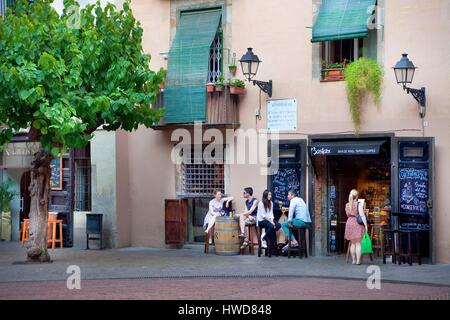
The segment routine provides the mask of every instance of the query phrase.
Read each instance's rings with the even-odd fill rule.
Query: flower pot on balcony
[[[217,92],[222,92],[224,87],[225,86],[216,86],[215,89]]]
[[[208,93],[210,93],[214,92],[215,86],[215,84],[213,83],[209,83],[207,84],[206,85],[206,89]]]
[[[160,88],[162,91],[165,87],[165,83],[160,83],[159,88],[160,86]]]
[[[322,72],[322,76],[323,80],[329,81],[336,80],[344,80],[345,68],[331,68],[329,69],[323,69]]]
[[[241,94],[245,94],[246,91],[245,88],[230,86],[230,94],[240,95]]]
[[[235,75],[236,71],[237,71],[237,67],[233,65],[230,65],[229,68],[230,73],[233,75]]]

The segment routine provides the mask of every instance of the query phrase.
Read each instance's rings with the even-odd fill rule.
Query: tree
[[[48,199],[50,187],[50,163],[53,158],[71,148],[82,148],[92,139],[94,131],[100,126],[109,131],[120,129],[132,131],[143,125],[148,127],[159,121],[162,113],[149,107],[155,99],[165,70],[154,72],[149,68],[150,56],[143,53],[142,42],[143,31],[133,15],[127,0],[119,12],[111,3],[102,8],[99,2],[78,11],[79,5],[73,0],[64,0],[63,15],[59,15],[51,5],[53,0],[36,0],[30,4],[25,0],[18,0],[14,6],[0,22],[0,148],[10,141],[16,131],[22,128],[31,128],[36,134],[40,147],[31,164],[31,178],[30,239],[27,245],[27,260],[45,262],[51,260],[47,250]]]

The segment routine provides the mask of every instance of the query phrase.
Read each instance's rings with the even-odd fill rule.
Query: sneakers
[[[266,233],[264,231],[261,236],[261,247],[263,248],[267,248],[267,244],[265,240],[264,239]]]
[[[289,245],[290,244],[286,244],[282,249],[282,253],[287,253]]]
[[[244,239],[245,239],[245,234],[243,233],[242,232],[239,236],[239,238]]]

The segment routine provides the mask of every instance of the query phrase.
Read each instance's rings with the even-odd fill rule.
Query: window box
[[[215,84],[213,83],[210,83],[206,84],[206,90],[209,94],[210,93],[214,92]]]
[[[340,67],[342,68],[325,68],[321,70],[322,80],[323,81],[335,81],[344,80],[345,71],[345,67]]]

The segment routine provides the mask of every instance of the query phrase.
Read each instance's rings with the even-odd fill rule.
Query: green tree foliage
[[[12,12],[8,11],[5,18],[0,18],[0,122],[0,148],[11,139],[16,130],[31,127],[37,129],[42,147],[54,156],[71,148],[82,148],[92,137],[93,131],[102,124],[106,130],[122,129],[132,131],[142,124],[148,127],[158,121],[162,113],[150,108],[159,90],[159,83],[163,81],[164,69],[154,73],[149,67],[150,56],[143,52],[142,43],[143,29],[133,16],[128,0],[119,12],[111,3],[102,9],[99,2],[94,5],[88,5],[80,11],[76,10],[79,6],[75,0],[64,0],[64,13],[60,16],[51,5],[52,0],[36,0],[30,5],[27,0],[17,0]]]
[[[360,112],[361,108],[360,106],[363,96],[368,92],[372,93],[376,105],[379,105],[381,98],[381,89],[383,77],[383,73],[382,69],[376,61],[366,58],[361,58],[352,63],[346,68],[345,75],[345,80],[347,84],[347,96],[350,108],[352,119],[356,133],[358,133],[360,128]]]

